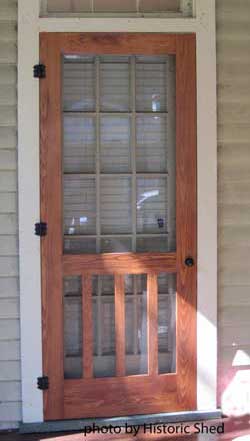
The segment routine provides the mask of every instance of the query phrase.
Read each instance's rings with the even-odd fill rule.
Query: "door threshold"
[[[220,409],[209,411],[189,411],[183,412],[163,413],[147,415],[138,415],[122,417],[81,419],[75,420],[67,420],[53,421],[34,423],[20,423],[19,429],[20,433],[26,434],[31,433],[38,433],[82,431],[87,426],[92,426],[94,422],[96,426],[107,426],[105,425],[124,426],[126,423],[134,425],[153,424],[170,423],[185,422],[204,421],[214,419],[218,419],[222,417],[222,413]]]

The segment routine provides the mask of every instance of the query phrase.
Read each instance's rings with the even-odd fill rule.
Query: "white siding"
[[[19,301],[18,278],[18,243],[17,228],[18,224],[17,215],[17,156],[16,147],[17,143],[16,126],[16,116],[17,98],[16,87],[17,75],[16,70],[17,48],[17,33],[16,29],[17,11],[17,0],[1,0],[0,5],[0,429],[17,427],[17,423],[21,418],[20,358]]]
[[[250,249],[250,59],[248,53],[250,38],[250,2],[246,0],[217,0],[217,25],[218,113],[218,159],[219,243],[219,347],[220,383],[225,382],[237,350],[243,350],[250,357],[250,265],[249,261]]]

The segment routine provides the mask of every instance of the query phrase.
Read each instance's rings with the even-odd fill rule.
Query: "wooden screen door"
[[[40,37],[40,62],[46,66],[46,77],[40,80],[41,192],[41,220],[47,223],[47,235],[42,238],[42,281],[43,375],[49,377],[49,388],[44,391],[44,408],[45,420],[116,416],[196,409],[196,112],[195,35],[139,34],[42,33]]]

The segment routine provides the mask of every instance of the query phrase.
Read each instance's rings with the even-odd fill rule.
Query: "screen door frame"
[[[169,408],[163,406],[161,411],[196,410],[196,296],[197,246],[196,157],[196,72],[195,34],[176,35],[172,34],[91,34],[43,33],[40,37],[40,61],[46,65],[46,79],[40,83],[41,167],[41,216],[48,224],[48,236],[42,239],[42,297],[43,319],[43,370],[50,380],[50,387],[44,394],[44,402],[45,420],[51,420],[69,418],[82,418],[90,415],[81,415],[81,410],[74,412],[78,404],[76,383],[71,385],[70,380],[63,380],[63,350],[62,275],[73,274],[84,269],[78,256],[63,256],[62,249],[61,153],[61,55],[65,53],[123,54],[139,53],[147,55],[176,55],[176,207],[177,229],[176,233],[177,247],[176,253],[158,253],[157,258],[158,272],[166,270],[170,273],[173,269],[177,274],[177,286],[179,310],[177,320],[177,371],[168,387],[175,391],[176,396]],[[95,265],[102,267],[103,258],[108,262],[112,255],[94,256]],[[186,258],[191,256],[195,264],[190,268],[186,263]],[[140,253],[136,253],[144,258],[150,267],[150,252],[144,256]],[[155,409],[149,405],[144,413],[149,413],[147,409]],[[124,254],[124,266],[128,265]]]

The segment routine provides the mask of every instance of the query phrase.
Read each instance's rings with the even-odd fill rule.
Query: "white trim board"
[[[19,210],[20,270],[21,344],[22,388],[23,423],[43,422],[42,392],[36,388],[36,379],[42,372],[41,313],[41,291],[40,248],[39,239],[34,236],[34,224],[40,217],[39,164],[39,82],[33,78],[32,71],[33,65],[39,61],[39,32],[152,32],[180,33],[187,32],[195,32],[197,36],[197,107],[198,111],[197,130],[198,165],[198,296],[197,339],[197,410],[216,410],[217,356],[217,146],[216,115],[216,52],[215,29],[215,0],[196,0],[196,18],[171,19],[139,18],[39,18],[39,0],[18,0],[18,138]]]

